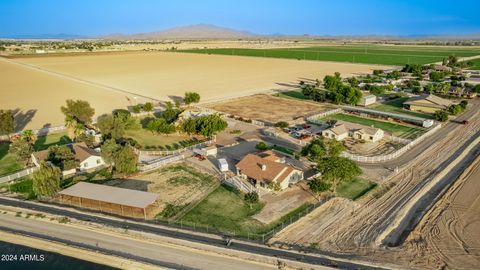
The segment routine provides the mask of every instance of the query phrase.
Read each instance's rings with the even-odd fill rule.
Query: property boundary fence
[[[320,113],[310,116],[306,118],[307,122],[310,122],[316,124],[322,124],[322,122],[317,119],[333,114],[340,113],[343,111],[341,108],[336,108],[338,109],[335,109]]]
[[[11,181],[31,174],[37,170],[39,169],[36,167],[31,167],[26,169],[25,169],[6,176],[0,177],[0,183],[3,183]]]
[[[177,155],[182,153],[188,150],[192,150],[196,148],[207,146],[215,142],[215,141],[214,137],[213,139],[190,146],[183,148],[175,150],[165,150],[155,151],[145,150],[141,150],[134,148],[135,153],[139,155],[152,156],[166,156]]]
[[[184,158],[184,155],[177,155],[173,156],[164,157],[156,159],[150,161],[145,164],[141,164],[139,167],[139,170],[143,172],[155,169],[157,168],[168,164],[174,162],[185,159]]]
[[[422,135],[404,146],[393,153],[385,155],[373,156],[369,157],[365,156],[351,154],[351,153],[344,152],[340,155],[342,156],[358,162],[371,163],[377,162],[386,161],[396,158],[403,154],[417,144],[434,133],[441,128],[441,124],[438,125],[431,129],[427,132]]]
[[[61,126],[47,127],[46,127],[38,129],[32,129],[33,133],[37,135],[38,136],[43,136],[49,134],[47,133],[64,130],[67,128],[63,125],[59,125]],[[19,135],[23,132],[17,132],[7,135],[1,135],[0,137],[0,141],[9,141],[11,136]]]

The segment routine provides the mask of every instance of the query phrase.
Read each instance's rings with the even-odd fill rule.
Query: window
[[[101,163],[101,160],[99,159],[97,159],[96,163],[99,164]]]
[[[372,136],[370,136],[370,140],[373,140],[374,137]]]
[[[84,167],[88,167],[88,163],[84,163]]]

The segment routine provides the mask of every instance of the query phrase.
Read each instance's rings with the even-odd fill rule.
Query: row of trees
[[[212,115],[203,116],[195,118],[190,118],[185,120],[181,127],[184,132],[190,135],[195,134],[200,134],[207,137],[211,136],[227,128],[228,125],[226,121],[221,118],[218,114],[210,114]]]
[[[329,90],[327,97],[329,99],[333,102],[337,104],[341,104],[342,103],[354,105],[358,103],[362,97],[362,93],[359,89],[348,84],[344,84],[340,75],[337,71],[333,76],[329,75],[325,76],[324,81],[323,79],[325,89]]]
[[[453,104],[449,106],[446,110],[440,110],[436,111],[433,115],[434,119],[441,122],[444,122],[448,120],[449,115],[457,115],[461,113],[467,108],[468,103],[465,99],[458,104]]]

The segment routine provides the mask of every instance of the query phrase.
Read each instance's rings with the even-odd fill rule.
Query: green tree
[[[331,184],[319,178],[314,178],[308,182],[308,185],[311,191],[317,195],[325,191],[327,191],[331,188]]]
[[[42,163],[39,169],[33,173],[32,179],[33,181],[33,190],[37,197],[50,197],[54,195],[59,191],[60,187],[61,172],[59,168],[45,162]]]
[[[335,90],[339,89],[342,84],[340,73],[336,72],[334,76],[328,75],[325,76],[323,81],[325,89],[330,90]]]
[[[463,100],[459,103],[459,104],[463,111],[464,110],[467,108],[468,102],[469,101]]]
[[[250,208],[251,210],[253,205],[254,204],[258,202],[259,202],[259,196],[257,192],[249,192],[244,195],[244,200],[249,204]]]
[[[9,153],[13,155],[16,159],[17,161],[26,165],[30,159],[31,155],[33,152],[33,148],[32,144],[26,141],[21,139],[17,139],[10,144],[9,149]]]
[[[135,113],[140,113],[141,111],[141,106],[137,104],[137,105],[132,106],[132,111]]]
[[[304,147],[302,149],[300,153],[302,156],[306,156],[310,161],[316,161],[322,158],[326,153],[325,145],[322,137],[317,139],[314,139],[308,144]]]
[[[209,137],[227,128],[228,126],[227,122],[221,118],[218,114],[212,114],[210,115],[197,118],[196,117],[197,125],[197,132],[202,135],[206,137]]]
[[[260,142],[256,144],[255,148],[259,150],[264,151],[268,149],[268,145],[264,142]]]
[[[153,104],[150,102],[146,102],[143,107],[144,111],[149,112],[153,110]]]
[[[0,135],[6,135],[10,134],[14,132],[14,125],[15,127],[14,117],[12,111],[8,110],[0,110]]]
[[[326,140],[325,145],[324,143],[325,147],[327,156],[332,157],[338,157],[345,149],[345,147],[343,143],[334,139],[329,139],[331,140]]]
[[[110,165],[110,166],[113,171],[113,166],[112,166],[114,162],[116,153],[120,150],[121,146],[116,143],[115,139],[108,139],[102,144],[101,149],[101,155],[105,162]]]
[[[445,73],[443,72],[439,72],[433,71],[431,72],[430,72],[429,76],[430,80],[436,82],[440,82],[444,79],[445,75]]]
[[[75,156],[71,149],[68,147],[64,145],[60,146],[53,146],[49,148],[49,152],[47,160],[51,162],[54,165],[62,170],[70,170],[75,168],[79,165],[78,161],[75,160]]]
[[[127,145],[119,148],[121,149],[114,154],[115,171],[122,174],[129,174],[133,173],[137,171],[137,167],[138,157],[131,146]]]
[[[275,127],[282,128],[287,128],[289,126],[288,122],[282,121],[278,121],[280,122],[275,123]]]
[[[95,113],[95,111],[90,105],[87,101],[79,100],[70,100],[70,99],[66,101],[66,106],[61,106],[61,110],[67,118],[68,117],[74,118],[77,122],[79,122],[83,124],[89,124],[92,122],[92,118]]]
[[[25,141],[30,144],[33,144],[36,140],[37,138],[35,134],[32,130],[28,129],[30,130],[26,130],[22,131],[21,135],[21,139]]]
[[[113,116],[109,114],[105,114],[103,115],[98,117],[96,126],[97,126],[101,133],[107,138],[112,138],[117,139],[122,137],[125,133],[126,126],[124,122],[123,121],[127,118],[121,117],[113,117]]]
[[[169,134],[175,132],[175,126],[172,124],[167,123],[167,121],[163,118],[158,118],[151,120],[147,125],[147,130],[151,131],[153,133],[158,133]]]
[[[446,111],[442,110],[437,110],[439,111],[434,112],[433,117],[436,121],[444,122],[448,120],[448,113]]]
[[[195,119],[191,118],[189,118],[184,121],[182,125],[182,130],[183,132],[188,134],[189,135],[195,134],[197,132],[196,123]]]
[[[322,175],[322,179],[330,182],[333,188],[333,192],[336,193],[337,186],[342,182],[350,180],[359,175],[363,172],[361,170],[355,162],[343,157],[331,156],[333,157],[326,157],[319,160],[317,168]]]
[[[185,104],[198,103],[200,100],[200,95],[198,93],[194,92],[186,92],[184,96],[184,100]]]

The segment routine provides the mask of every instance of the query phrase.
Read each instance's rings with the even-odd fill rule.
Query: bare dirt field
[[[128,104],[124,94],[109,91],[90,85],[68,79],[61,78],[10,62],[0,57],[0,87],[1,91],[0,104],[0,109],[11,109],[16,111],[15,116],[17,124],[16,130],[21,130],[25,128],[40,128],[48,124],[55,126],[63,123],[64,117],[59,108],[65,104],[65,99],[81,99],[89,101],[92,106],[96,109],[97,115],[108,112],[116,108],[125,108]]]
[[[160,195],[158,200],[159,204],[159,212],[168,204],[172,204],[176,206],[183,206],[196,201],[205,196],[209,189],[215,185],[215,180],[211,176],[204,174],[189,166],[183,163],[177,163],[162,168],[149,173],[141,174],[130,179],[126,180],[110,180],[104,184],[120,187],[157,193]]]
[[[438,268],[455,269],[477,269],[480,265],[480,171],[480,156],[462,175],[455,184],[443,198],[434,206],[424,218],[415,231],[410,236],[409,243],[406,247],[412,254],[416,253],[420,254],[424,257],[429,257],[429,263]],[[418,260],[418,264],[425,263],[427,260]]]
[[[286,99],[262,94],[260,95],[255,95],[224,102],[210,104],[208,107],[218,111],[249,119],[261,120],[273,123],[280,121],[290,121],[316,113],[319,113],[333,108],[327,105],[310,103],[291,99]]]
[[[213,101],[242,96],[273,90],[288,89],[303,79],[323,78],[326,74],[332,74],[337,71],[346,76],[353,73],[371,73],[373,69],[390,68],[386,66],[379,66],[341,63],[228,56],[157,52],[135,52],[131,53],[109,53],[97,55],[89,54],[85,55],[39,56],[10,59],[1,59],[0,68],[0,87],[5,94],[0,101],[0,108],[19,108],[24,111],[36,110],[33,121],[28,122],[27,128],[40,128],[47,123],[57,125],[62,123],[63,117],[58,108],[69,98],[81,98],[91,102],[98,114],[107,112],[116,107],[124,108],[129,105],[126,96],[132,100],[135,95],[140,102],[146,99],[165,100],[181,96],[187,91],[195,91],[201,94],[202,101]]]

